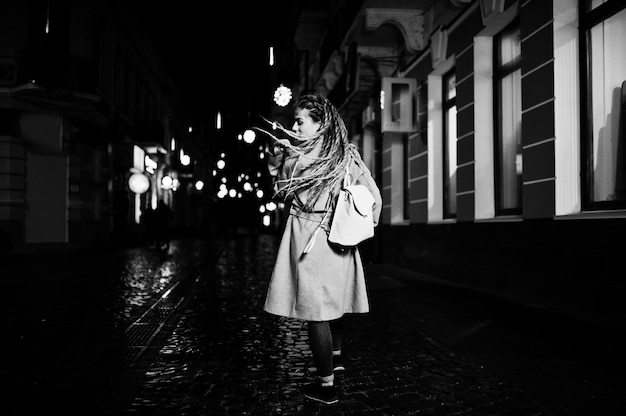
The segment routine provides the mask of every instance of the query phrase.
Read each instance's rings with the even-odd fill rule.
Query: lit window
[[[442,103],[443,113],[443,166],[444,170],[443,175],[443,189],[444,193],[443,198],[444,217],[453,219],[456,215],[456,195],[457,191],[456,182],[457,158],[457,120],[456,116],[457,112],[456,101],[456,78],[454,69],[443,76],[443,99]]]
[[[521,214],[522,194],[522,153],[521,128],[521,44],[519,24],[514,23],[497,35],[494,44],[495,57],[494,74],[494,87],[496,94],[495,118],[496,122],[495,139],[495,172],[496,214]]]
[[[582,141],[582,150],[587,162],[582,164],[583,173],[583,207],[589,209],[626,208],[626,168],[623,161],[626,154],[624,147],[626,143],[624,128],[624,112],[626,108],[626,52],[623,43],[626,38],[626,4],[621,0],[594,1],[588,0],[585,5],[581,23],[581,42],[585,47],[584,58],[588,64],[582,66],[584,71],[582,79],[587,84],[582,93],[587,95],[582,101],[584,118],[581,137]]]

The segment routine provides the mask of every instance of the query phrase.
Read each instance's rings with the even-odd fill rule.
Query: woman
[[[348,313],[367,313],[369,309],[363,265],[357,247],[347,249],[334,246],[327,240],[335,200],[348,167],[353,183],[362,184],[368,187],[375,199],[373,209],[374,225],[378,223],[381,210],[381,196],[376,184],[354,145],[349,142],[346,128],[336,108],[325,98],[315,95],[304,95],[295,103],[295,121],[291,132],[279,126],[277,127],[290,138],[279,139],[269,134],[277,142],[269,157],[270,173],[275,176],[276,191],[289,205],[289,214],[278,251],[263,310],[273,314],[307,321],[309,341],[319,381],[303,387],[305,397],[328,404],[336,403],[338,399],[333,373],[344,369],[341,358],[341,349],[343,338],[343,314]]]

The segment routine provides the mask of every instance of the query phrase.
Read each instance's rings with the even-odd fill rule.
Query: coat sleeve
[[[284,164],[286,154],[285,150],[277,146],[269,148],[271,150],[266,152],[267,158],[268,169],[270,176],[274,179],[278,176]]]
[[[268,170],[273,182],[273,190],[275,194],[282,197],[282,192],[287,186],[287,182],[295,168],[294,164],[295,160],[291,157],[292,153],[287,149],[282,149],[276,150],[275,148],[273,152],[267,152],[267,158]]]
[[[380,216],[382,211],[382,199],[380,191],[369,169],[365,165],[363,161],[358,161],[356,165],[357,165],[358,172],[355,172],[357,178],[355,182],[357,184],[365,185],[370,191],[374,197],[373,214],[374,225],[377,226],[380,220]]]
[[[280,179],[281,173],[284,167],[286,153],[284,150],[277,147],[275,147],[270,151],[266,152],[267,157],[267,161],[268,171],[271,178],[272,179],[273,191],[275,195],[279,192],[278,185],[277,181]]]

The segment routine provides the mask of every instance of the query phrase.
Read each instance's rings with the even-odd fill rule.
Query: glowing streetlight
[[[171,176],[165,175],[161,180],[161,184],[164,188],[168,189],[173,187],[173,179]]]
[[[249,129],[243,133],[243,139],[246,143],[250,144],[253,143],[256,137],[256,135],[254,131]]]
[[[146,175],[142,173],[137,172],[130,175],[128,181],[128,185],[130,190],[135,194],[140,195],[144,193],[149,189],[150,183],[149,179]]]
[[[191,161],[190,156],[184,153],[183,149],[180,149],[180,156],[179,156],[181,164],[184,166],[188,166],[189,165]]]

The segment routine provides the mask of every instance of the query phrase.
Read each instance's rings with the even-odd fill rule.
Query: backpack
[[[350,178],[349,170],[347,165],[343,184],[336,201],[335,208],[328,237],[328,241],[334,244],[344,247],[352,247],[374,236],[373,205],[375,201],[374,197],[365,185],[352,184]]]

